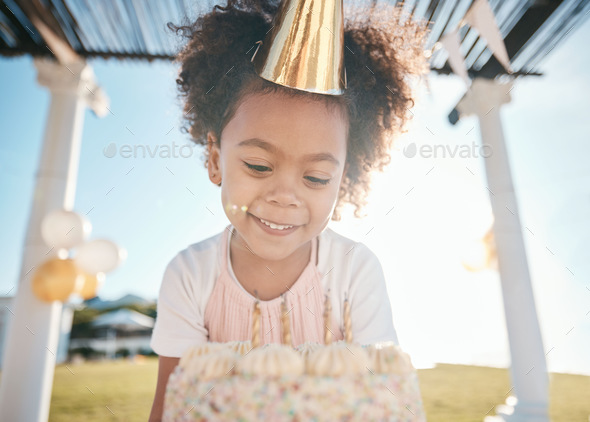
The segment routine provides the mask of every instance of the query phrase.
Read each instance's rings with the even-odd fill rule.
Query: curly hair
[[[270,30],[279,2],[271,0],[229,0],[225,7],[215,6],[211,12],[200,16],[196,21],[179,26],[168,24],[169,28],[188,40],[177,56],[181,68],[176,82],[178,90],[184,101],[185,132],[189,132],[195,143],[206,146],[208,142],[207,133],[212,132],[218,141],[223,129],[247,94],[277,92],[285,95],[307,97],[334,106],[343,108],[348,120],[347,171],[341,185],[332,220],[339,220],[341,207],[348,202],[355,207],[354,216],[361,216],[371,182],[371,172],[376,169],[381,171],[390,161],[389,151],[396,136],[402,133],[412,114],[409,109],[415,104],[410,77],[422,77],[429,69],[423,47],[428,31],[423,22],[402,19],[402,7],[387,4],[362,10],[345,10],[345,25],[344,32],[345,54],[344,58],[347,75],[347,88],[344,94],[339,96],[317,94],[285,87],[266,81],[257,75],[250,60],[257,42]],[[205,148],[205,166],[209,155]]]

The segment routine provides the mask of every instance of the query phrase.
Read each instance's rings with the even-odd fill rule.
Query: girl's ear
[[[209,177],[212,183],[219,185],[221,184],[221,178],[220,153],[219,146],[217,140],[215,136],[212,132],[208,132],[207,137],[208,162],[207,163]]]

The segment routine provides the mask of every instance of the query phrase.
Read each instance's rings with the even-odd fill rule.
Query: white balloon
[[[83,217],[72,211],[60,210],[56,210],[47,214],[44,218],[41,225],[41,234],[46,244],[50,247],[54,247],[57,249],[69,249],[77,246],[85,241],[92,229],[91,223]]]
[[[121,249],[114,243],[105,239],[96,239],[83,244],[77,249],[74,261],[78,267],[89,274],[95,275],[100,272],[108,272],[114,269],[122,263],[126,258],[127,253],[125,249]]]

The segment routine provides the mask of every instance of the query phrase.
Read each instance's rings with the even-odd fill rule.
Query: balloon
[[[105,273],[100,273],[93,275],[83,273],[84,281],[80,288],[77,292],[84,300],[91,299],[97,295],[97,290],[101,287],[104,282],[105,278]]]
[[[57,249],[69,249],[79,245],[88,237],[92,229],[90,222],[78,214],[72,211],[60,210],[56,210],[47,214],[44,218],[41,225],[41,234],[46,244]]]
[[[126,259],[126,251],[120,248],[114,243],[105,239],[97,239],[83,244],[78,248],[74,260],[77,266],[85,272],[89,274],[96,274],[100,272],[109,272],[115,268]]]
[[[489,255],[485,244],[480,240],[476,241],[473,241],[469,243],[464,247],[462,264],[464,268],[471,272],[476,272],[484,270],[488,266],[489,260]]]
[[[66,301],[75,289],[77,284],[81,282],[81,275],[73,261],[69,259],[63,260],[56,257],[45,262],[35,271],[32,281],[32,289],[34,293],[39,299],[47,302],[51,302],[57,300]]]

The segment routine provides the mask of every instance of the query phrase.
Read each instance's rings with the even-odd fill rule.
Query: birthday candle
[[[260,346],[260,307],[258,299],[256,299],[252,316],[252,338],[251,342],[254,349]]]
[[[282,336],[281,344],[291,345],[290,321],[289,314],[285,298],[283,296],[283,300],[281,304],[281,308]]]
[[[324,305],[324,327],[325,325],[324,342],[326,346],[332,343],[332,333],[330,329],[331,327],[331,303],[327,294]]]
[[[346,343],[352,343],[353,339],[352,338],[352,334],[350,310],[350,306],[349,302],[347,298],[345,298],[344,305],[344,313],[343,320],[344,318],[345,339]]]

